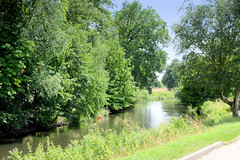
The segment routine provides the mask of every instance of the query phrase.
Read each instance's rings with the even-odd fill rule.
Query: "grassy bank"
[[[149,100],[162,100],[171,99],[175,99],[175,93],[174,91],[162,90],[153,90],[152,94],[149,96]]]
[[[152,90],[152,94],[149,94],[148,91],[144,90],[138,91],[137,95],[136,96],[138,101],[144,101],[149,100],[147,101],[152,101],[156,100],[154,101],[162,100],[175,99],[175,93],[174,91],[170,91],[166,88],[153,88]]]
[[[148,148],[126,158],[121,158],[124,159],[140,159],[157,160],[162,159],[167,160],[178,159],[184,156],[194,152],[205,147],[214,143],[220,141],[228,142],[237,137],[240,135],[240,118],[230,118],[228,119],[222,120],[222,123],[213,126],[198,134],[194,134],[190,136],[185,136],[178,139],[162,145],[152,148]]]
[[[125,120],[117,125],[123,125],[125,126],[121,133],[117,134],[115,130],[103,130],[97,127],[97,124],[90,132],[90,133],[81,140],[74,140],[67,148],[63,149],[59,146],[53,145],[49,139],[46,146],[40,144],[36,151],[32,151],[30,145],[28,154],[23,155],[22,152],[16,149],[11,152],[11,159],[117,159],[121,157],[127,157],[124,159],[170,159],[179,158],[185,155],[217,141],[228,141],[239,135],[240,131],[240,124],[239,119],[232,119],[227,107],[221,102],[206,102],[203,112],[203,118],[197,120],[187,117],[173,118],[168,123],[164,123],[157,128],[147,130],[142,128],[130,121]],[[216,114],[219,116],[212,116]]]

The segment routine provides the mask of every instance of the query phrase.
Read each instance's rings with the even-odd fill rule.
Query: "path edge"
[[[217,142],[209,146],[199,150],[186,156],[179,159],[180,160],[195,160],[203,156],[219,147],[223,146],[226,144],[223,142]]]

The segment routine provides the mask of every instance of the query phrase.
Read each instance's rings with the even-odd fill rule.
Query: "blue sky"
[[[178,23],[180,19],[180,18],[183,14],[183,12],[178,9],[184,4],[184,0],[137,0],[142,4],[143,8],[147,8],[145,7],[149,6],[156,10],[156,11],[165,22],[167,22],[169,32],[172,39],[174,38],[174,34],[171,30],[171,26],[175,23]],[[170,45],[166,48],[163,49],[168,53],[168,64],[172,62],[170,61],[175,58],[180,58],[180,56],[177,56],[173,44],[168,44]],[[113,3],[116,4],[114,10],[120,10],[122,6],[122,4],[125,0],[113,0]],[[202,2],[202,0],[193,0],[191,1],[195,4],[198,4]],[[127,0],[130,3],[134,1],[135,0]]]

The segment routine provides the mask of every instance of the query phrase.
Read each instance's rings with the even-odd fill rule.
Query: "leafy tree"
[[[109,28],[110,28],[114,25],[110,23],[112,23],[113,19],[111,17],[111,12],[106,9],[110,8],[114,5],[113,4],[111,0],[80,0],[82,1],[76,0],[69,0],[69,5],[68,9],[67,16],[68,21],[71,21],[72,24],[76,24],[80,25],[82,30],[89,31],[93,29],[94,28],[103,33],[107,32]]]
[[[66,102],[70,99],[71,95],[65,88],[68,84],[69,78],[64,72],[63,68],[64,62],[69,46],[69,40],[65,30],[66,16],[65,12],[67,11],[67,1],[63,0],[61,2],[49,0],[43,1],[41,0],[36,3],[33,11],[32,12],[32,16],[27,24],[23,29],[23,36],[30,40],[34,42],[35,46],[30,60],[31,66],[27,67],[26,73],[31,74],[31,78],[32,82],[27,85],[29,85],[26,93],[27,97],[31,97],[31,100],[27,101],[25,105],[31,106],[31,120],[34,125],[44,128],[48,128],[52,122],[54,122],[57,118],[57,117],[63,115],[62,110],[64,109]]]
[[[92,116],[103,106],[106,104],[106,93],[108,81],[108,75],[104,68],[105,68],[105,59],[107,52],[106,48],[102,47],[97,43],[93,48],[91,43],[87,43],[87,34],[81,33],[78,29],[74,27],[75,31],[71,31],[72,36],[73,40],[72,45],[70,49],[69,54],[66,58],[67,71],[71,79],[75,80],[71,85],[72,90],[71,92],[73,96],[71,101],[67,103],[68,108],[64,115],[69,118],[70,121],[76,121],[83,120]]]
[[[136,88],[131,73],[133,67],[131,59],[132,55],[127,55],[120,42],[112,16],[108,9],[112,4],[111,0],[96,0],[92,1],[86,0],[30,0],[2,0],[0,3],[1,10],[0,19],[0,49],[1,53],[0,58],[0,133],[4,133],[19,131],[29,127],[38,128],[49,128],[52,123],[60,116],[65,117],[69,122],[83,120],[93,116],[98,112],[101,107],[107,107],[112,110],[118,110],[122,108],[131,106],[135,100],[135,92]],[[145,69],[139,64],[142,71],[149,76],[146,84],[154,81],[156,71],[161,71],[157,67],[161,68],[166,61],[166,53],[161,50],[157,45],[151,45],[145,38],[143,42],[149,45],[146,48],[142,47],[136,52],[149,55],[142,59],[146,64]],[[153,36],[168,36],[166,30],[164,29],[165,25],[153,10],[144,10],[144,14],[146,18],[150,15],[155,18],[151,24],[155,34],[151,33],[153,43],[161,43],[165,45],[166,41],[163,37],[159,39]],[[141,32],[152,31],[146,25]],[[142,46],[146,45],[139,42],[137,43]]]
[[[179,51],[185,55],[185,61],[193,62],[191,64],[196,73],[195,76],[191,76],[192,80],[197,80],[203,88],[210,88],[219,92],[220,97],[223,101],[231,106],[232,110],[233,116],[238,116],[240,91],[239,90],[240,81],[239,77],[240,72],[239,67],[239,46],[240,20],[234,13],[235,5],[232,0],[215,0],[211,1],[206,0],[205,4],[194,6],[196,5],[190,4],[186,9],[186,14],[174,28],[176,36],[176,42],[178,42]],[[228,97],[231,91],[234,97],[232,101]],[[189,72],[190,75],[193,72]]]
[[[26,60],[23,58],[28,56],[31,51],[32,47],[32,43],[29,41],[21,37],[22,29],[21,29],[24,24],[25,20],[23,3],[21,0],[17,0],[13,1],[3,0],[0,4],[1,9],[0,22],[1,20],[0,27],[1,34],[0,39],[0,49],[1,53],[0,57],[1,77],[1,86],[0,98],[14,98],[14,95],[23,90],[21,83],[25,81],[27,77],[22,76],[23,71],[26,66]],[[8,13],[13,12],[10,14]]]
[[[168,89],[171,89],[178,86],[178,76],[179,76],[178,74],[180,63],[178,59],[174,59],[171,64],[168,65],[166,70],[164,74],[162,79],[162,83],[167,86]]]
[[[103,7],[111,5],[110,1],[82,1],[70,0],[69,6],[67,14],[68,28],[68,34],[72,40],[71,39],[71,44],[70,49],[65,61],[67,68],[67,73],[69,74],[70,78],[75,80],[71,86],[73,95],[72,100],[68,102],[67,106],[68,106],[65,116],[68,116],[71,121],[80,121],[95,115],[99,109],[107,104],[107,96],[106,91],[108,86],[108,82],[109,78],[108,73],[105,69],[106,65],[106,58],[109,50],[107,45],[105,45],[105,41],[103,40],[105,36],[105,31],[108,30],[108,25],[105,24],[111,24],[112,20],[110,12]],[[79,7],[84,6],[86,7]]]
[[[131,68],[129,67],[130,61],[127,59],[125,59],[125,54],[123,49],[118,42],[119,41],[113,41],[113,39],[112,39],[108,41],[109,48],[108,55],[106,61],[106,69],[109,73],[110,80],[109,81],[108,88],[107,92],[109,97],[107,106],[112,110],[118,110],[123,108],[128,107],[133,104],[135,100],[134,95],[135,97],[135,88],[132,75],[131,74]]]
[[[0,3],[0,8],[1,12],[0,17],[0,73],[0,105],[1,103],[0,112],[0,131],[7,131],[13,128],[15,129],[19,129],[27,125],[27,119],[30,113],[27,109],[22,107],[24,98],[25,97],[24,93],[26,89],[26,85],[30,80],[30,75],[24,73],[25,68],[28,66],[28,60],[31,53],[33,49],[33,43],[26,39],[21,36],[22,32],[22,28],[25,24],[27,22],[26,9],[25,3],[21,0],[15,0],[11,1],[7,0],[2,0]]]
[[[177,70],[178,72],[178,86],[176,89],[177,92],[176,95],[182,102],[193,107],[194,108],[198,108],[198,110],[201,110],[200,106],[206,101],[209,100],[214,100],[219,97],[219,92],[213,88],[202,85],[202,79],[198,77],[201,74],[206,74],[205,70],[201,70],[199,69],[206,66],[206,64],[197,57],[194,58],[194,56],[190,58],[192,59],[186,60],[185,58],[184,63],[181,63]],[[198,72],[200,71],[204,71],[202,73]]]
[[[160,81],[155,81],[154,86],[155,87],[161,88],[162,86],[162,85]]]
[[[1,57],[2,71],[10,71],[12,72],[14,76],[12,76],[8,73],[10,80],[6,79],[5,72],[3,72],[1,79],[2,84],[0,100],[1,104],[5,107],[1,107],[1,131],[6,131],[4,132],[19,130],[29,126],[48,128],[53,121],[59,116],[63,105],[70,98],[64,88],[67,84],[66,77],[62,72],[60,68],[67,46],[63,44],[67,41],[63,32],[63,26],[65,19],[66,0],[61,2],[48,0],[49,1],[24,1],[26,0],[10,1],[1,1],[1,6],[4,10],[4,14],[1,14],[1,20],[2,22],[1,29],[4,33],[0,42],[3,46],[3,57]],[[6,84],[10,87],[5,86],[5,81],[11,82]],[[5,88],[10,89],[7,93],[4,90]],[[6,64],[9,64],[9,68]]]
[[[116,25],[118,29],[119,33],[120,44],[123,46],[126,51],[126,59],[130,58],[131,62],[131,66],[133,67],[132,74],[139,87],[142,88],[146,87],[146,88],[150,89],[153,85],[156,79],[157,79],[156,72],[162,72],[165,64],[166,64],[166,57],[167,53],[162,50],[162,49],[167,43],[169,39],[168,31],[166,28],[166,22],[164,22],[156,12],[155,10],[150,7],[143,9],[141,5],[138,1],[131,2],[133,3],[124,2],[121,10],[116,12],[115,19]]]

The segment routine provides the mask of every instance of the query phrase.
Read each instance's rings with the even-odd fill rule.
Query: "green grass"
[[[152,94],[149,94],[147,90],[138,90],[135,96],[136,96],[137,101],[152,101],[156,100],[154,101],[163,100],[173,99],[177,98],[175,97],[175,93],[174,91],[162,90],[161,91],[155,90],[152,91]]]
[[[173,91],[153,91],[151,95],[149,96],[149,100],[162,100],[171,99],[175,99],[175,92]]]
[[[140,159],[155,160],[163,159],[165,160],[178,159],[184,156],[194,152],[198,150],[214,143],[220,141],[228,142],[237,137],[240,135],[240,118],[231,118],[223,120],[219,123],[220,124],[214,126],[207,129],[202,133],[197,134],[190,136],[186,136],[170,142],[156,147],[143,150],[135,154],[123,159]]]

